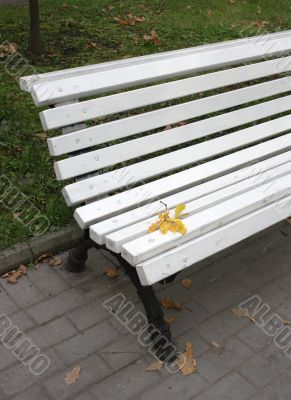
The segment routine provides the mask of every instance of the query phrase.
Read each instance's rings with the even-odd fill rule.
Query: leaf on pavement
[[[284,325],[291,325],[291,320],[283,320]]]
[[[169,317],[165,317],[164,319],[166,323],[170,325],[170,324],[174,322],[177,318],[176,316],[171,316]]]
[[[231,311],[236,317],[241,318],[248,318],[251,322],[255,322],[255,320],[249,313],[247,309],[237,308],[232,308]]]
[[[148,366],[146,368],[147,371],[159,371],[161,370],[163,366],[163,362],[162,362],[158,360],[152,363]]]
[[[27,270],[27,267],[23,265],[20,265],[18,269],[16,270],[11,271],[1,277],[7,278],[6,279],[6,281],[13,284],[17,283],[18,279],[25,274],[26,274]]]
[[[190,278],[186,278],[182,280],[182,286],[188,289],[192,286],[192,280]]]
[[[197,365],[196,361],[193,356],[193,347],[191,342],[187,342],[185,348],[185,352],[178,357],[177,361],[177,365],[181,371],[182,375],[189,375],[196,372],[197,370]]]
[[[112,279],[117,277],[118,275],[119,277],[119,272],[117,268],[112,266],[110,266],[105,269],[105,273],[107,276],[108,277]]]
[[[160,304],[161,304],[164,309],[174,309],[178,311],[180,311],[184,310],[184,306],[183,306],[180,304],[173,301],[172,299],[168,298],[162,298],[164,299],[159,299]]]
[[[214,341],[211,341],[210,343],[212,346],[213,347],[217,349],[221,348],[221,346],[218,342]]]
[[[66,384],[69,385],[73,384],[79,379],[80,373],[81,368],[80,365],[76,365],[73,369],[66,374],[65,379]]]
[[[49,260],[48,264],[51,266],[57,266],[61,264],[62,264],[63,261],[62,258],[58,257],[56,257],[52,258],[51,260]]]
[[[288,217],[287,219],[287,223],[291,225],[291,217]]]

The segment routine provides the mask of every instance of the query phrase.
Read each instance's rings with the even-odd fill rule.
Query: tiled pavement
[[[171,374],[165,370],[149,372],[145,369],[154,359],[123,326],[104,309],[101,302],[120,292],[134,302],[137,310],[142,309],[132,286],[122,272],[117,279],[110,279],[104,275],[104,269],[116,261],[105,252],[91,251],[86,271],[78,275],[69,274],[64,267],[49,267],[46,263],[36,270],[30,269],[27,276],[21,278],[16,285],[8,284],[4,279],[0,279],[0,310],[11,318],[12,322],[28,336],[51,360],[51,366],[44,374],[37,376],[32,374],[28,367],[19,363],[11,351],[0,345],[0,399],[26,400],[101,400],[105,399],[114,400],[179,400],[242,400],[246,399],[267,400],[291,400],[291,361],[257,325],[246,319],[238,319],[229,310],[256,293],[271,307],[270,313],[278,313],[283,319],[291,319],[291,225],[283,223],[190,269],[179,275],[173,284],[166,286],[157,285],[160,297],[170,297],[186,306],[184,312],[170,311],[166,315],[176,315],[177,319],[172,324],[172,331],[179,350],[182,350],[187,341],[192,341],[199,371],[189,376]],[[79,363],[81,367],[80,379],[74,384],[67,386],[64,380],[65,374]],[[183,287],[180,282],[184,276],[190,276],[193,284],[189,290]],[[213,346],[213,340],[219,344],[219,348]]]

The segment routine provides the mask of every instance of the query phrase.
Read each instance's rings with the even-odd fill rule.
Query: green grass
[[[273,32],[290,28],[291,24],[291,7],[290,0],[235,0],[233,5],[229,0],[170,0],[126,1],[88,0],[72,1],[47,0],[41,3],[41,24],[44,49],[43,55],[39,57],[32,57],[27,50],[28,32],[28,7],[24,5],[12,7],[0,6],[0,23],[1,41],[7,40],[16,43],[20,52],[38,72],[42,72],[95,63],[127,57],[171,50],[262,33],[255,23],[260,26],[260,21],[266,21],[265,31]],[[65,205],[60,193],[61,185],[55,179],[51,161],[44,141],[35,134],[42,132],[37,110],[28,94],[20,91],[17,80],[6,72],[5,68],[0,63],[0,173],[9,176],[13,183],[50,221],[52,231],[72,222],[72,211]],[[28,239],[32,236],[30,230],[19,222],[16,215],[0,203],[0,249]],[[145,17],[147,21],[131,26],[120,26],[112,17],[124,17],[129,13]],[[161,41],[159,46],[144,41],[143,36],[150,33],[152,29],[156,30]]]

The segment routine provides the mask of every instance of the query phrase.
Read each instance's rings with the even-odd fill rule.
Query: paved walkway
[[[102,305],[102,301],[120,292],[135,303],[136,309],[142,309],[131,285],[121,272],[119,278],[111,279],[104,275],[105,268],[113,264],[109,255],[92,250],[87,271],[79,275],[72,275],[65,271],[64,266],[50,267],[43,263],[38,270],[31,270],[14,285],[1,279],[0,305],[1,311],[10,317],[12,321],[51,361],[51,367],[42,375],[33,375],[27,367],[18,362],[13,353],[0,344],[0,399],[27,400],[97,400],[152,400],[241,400],[245,399],[268,400],[290,400],[291,384],[291,362],[280,348],[274,344],[274,339],[263,332],[258,326],[247,319],[234,316],[229,309],[255,294],[260,296],[263,302],[270,306],[270,315],[276,312],[284,319],[291,319],[291,226],[284,223],[246,243],[203,263],[198,270],[190,269],[177,278],[176,282],[166,287],[159,286],[159,297],[170,297],[188,307],[183,311],[167,311],[168,316],[176,315],[177,319],[172,324],[172,330],[178,347],[181,351],[187,341],[192,342],[199,372],[185,377],[179,373],[171,374],[165,370],[149,372],[145,369],[154,359],[138,342]],[[76,383],[67,386],[64,380],[66,373],[78,364],[81,368],[80,376]],[[180,282],[186,275],[192,279],[192,287],[186,290]]]

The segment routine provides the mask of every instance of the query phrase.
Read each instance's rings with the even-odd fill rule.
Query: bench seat
[[[291,210],[291,31],[277,33],[102,64],[21,78],[21,88],[30,92],[36,105],[52,107],[40,112],[41,124],[46,131],[62,128],[62,135],[47,138],[50,155],[56,158],[54,169],[58,180],[69,180],[64,187],[63,195],[67,205],[75,207],[74,217],[81,228],[89,231],[91,240],[119,255],[136,269],[142,285],[147,286],[162,280],[290,216]],[[187,234],[171,233],[163,235],[159,232],[147,233],[148,228],[165,208],[164,203],[171,211],[183,202],[186,206],[184,222],[187,228]]]

